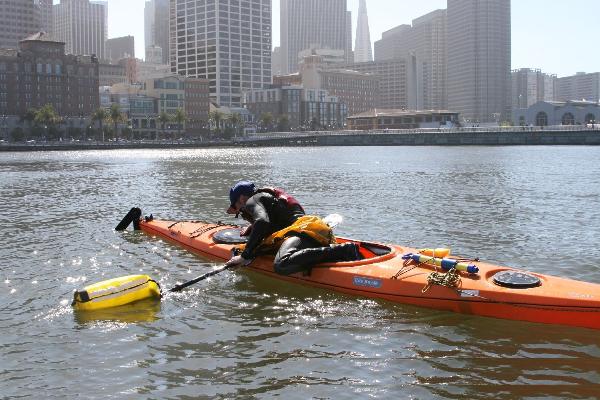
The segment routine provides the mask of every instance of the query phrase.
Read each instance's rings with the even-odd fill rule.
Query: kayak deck
[[[600,285],[514,269],[480,262],[473,262],[480,271],[476,274],[460,273],[457,287],[448,287],[435,284],[426,289],[431,273],[439,269],[432,265],[403,260],[402,256],[408,253],[417,253],[417,249],[396,245],[358,242],[361,246],[361,252],[366,258],[358,261],[324,264],[314,267],[309,275],[297,274],[282,277],[273,271],[273,256],[261,256],[254,260],[247,268],[278,279],[315,286],[349,294],[374,298],[435,309],[498,318],[600,329]],[[167,239],[215,260],[227,261],[231,256],[236,244],[215,243],[214,235],[225,230],[240,229],[236,226],[196,221],[182,221],[140,220],[140,227],[144,232]],[[539,287],[515,288],[501,286],[493,280],[502,271],[516,271],[539,279]],[[352,241],[340,237],[339,242]]]

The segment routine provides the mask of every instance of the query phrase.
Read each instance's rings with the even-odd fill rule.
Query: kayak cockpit
[[[346,243],[350,242],[354,243],[359,246],[359,251],[363,259],[369,259],[381,257],[388,255],[393,253],[393,249],[389,246],[381,244],[369,242],[356,241],[354,240],[338,239],[338,243]]]
[[[341,244],[351,242],[357,244],[363,260],[359,261],[369,260],[385,258],[385,259],[393,257],[394,251],[392,247],[383,244],[359,241],[341,238],[337,238],[337,242]],[[241,236],[241,228],[234,227],[217,231],[212,237],[213,242],[220,244],[234,245],[246,243],[247,239],[247,236]]]

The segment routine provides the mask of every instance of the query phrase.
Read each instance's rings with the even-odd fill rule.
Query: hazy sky
[[[600,49],[596,46],[600,31],[600,0],[512,0],[512,68],[538,68],[547,73],[554,73],[560,76],[571,75],[579,71],[592,72],[600,72]],[[401,24],[410,24],[413,19],[436,9],[446,8],[446,0],[367,0],[371,37],[372,42],[380,39],[382,32]],[[144,29],[143,12],[145,0],[109,0],[109,38],[131,34],[136,37],[136,56],[144,58]],[[273,0],[273,45],[279,45],[279,0]],[[355,30],[359,0],[348,0],[348,7],[353,13],[353,25]]]

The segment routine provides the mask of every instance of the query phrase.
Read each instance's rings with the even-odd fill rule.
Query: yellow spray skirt
[[[90,285],[74,293],[74,298],[72,305],[75,310],[97,310],[121,306],[137,301],[150,298],[161,298],[161,292],[159,284],[146,275],[132,275],[108,280]]]

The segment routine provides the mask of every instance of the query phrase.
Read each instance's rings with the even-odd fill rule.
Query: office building
[[[46,32],[51,38],[53,29],[53,0],[35,0],[35,1],[39,8],[39,25],[40,23],[39,31]]]
[[[30,108],[39,108],[47,104],[51,104],[60,116],[69,116],[90,115],[99,105],[98,89],[99,85],[99,65],[96,57],[65,55],[65,43],[52,40],[44,33],[39,32],[20,42],[18,50],[0,50],[0,114],[4,115],[23,116]]]
[[[372,108],[394,109],[401,110],[409,109],[409,104],[415,104],[414,95],[414,90],[410,90],[410,84],[413,80],[410,75],[410,71],[406,59],[402,58],[397,59],[360,63],[349,64],[344,66],[344,69],[357,71],[366,74],[376,75],[379,79],[378,101]]]
[[[596,102],[600,102],[600,73],[590,73],[580,72],[575,75],[557,79],[557,90],[556,101],[582,100]]]
[[[382,38],[374,43],[374,60],[378,61],[394,59],[406,57],[406,54],[403,53],[403,49],[399,45],[408,33],[412,29],[412,25],[403,24],[382,33]]]
[[[350,58],[351,46],[351,19],[347,10],[347,0],[281,0],[280,37],[283,62],[283,74],[290,74],[298,71],[298,55],[301,51],[311,48],[317,48],[337,50],[344,50],[346,54],[346,62],[353,62]]]
[[[4,0],[0,2],[0,48],[8,48],[17,49],[20,41],[40,30],[40,21],[39,8],[34,0]]]
[[[116,62],[124,58],[135,58],[135,46],[134,37],[129,35],[129,36],[108,39],[106,42],[106,47],[107,59],[113,62]]]
[[[99,66],[99,86],[111,86],[118,83],[124,83],[128,82],[125,65],[116,64],[100,63]]]
[[[163,64],[163,53],[162,48],[158,46],[153,45],[145,48],[145,62],[152,64]]]
[[[53,12],[54,23],[53,36],[55,39],[65,43],[65,47],[67,54],[81,55],[94,55],[101,60],[106,59],[105,45],[107,38],[108,5],[107,1],[73,0],[61,0],[59,4],[54,5]]]
[[[254,116],[256,120],[260,120],[263,114],[272,114],[275,125],[282,129],[289,128],[293,129],[300,128],[305,130],[312,129],[331,129],[343,127],[347,116],[346,106],[335,96],[331,96],[325,90],[307,89],[300,86],[284,86],[267,89],[252,91],[245,93],[244,105]],[[283,127],[282,119],[287,122],[287,127]]]
[[[186,134],[189,136],[199,135],[208,125],[209,120],[208,116],[210,109],[210,104],[209,81],[206,79],[186,78],[184,82],[185,113],[187,118],[186,127]]]
[[[158,64],[168,64],[169,60],[170,30],[169,31],[170,8],[170,4],[169,0],[150,0],[145,3],[144,16],[144,47],[146,50],[150,47],[159,47],[161,50],[161,61],[154,59],[150,60],[146,59],[146,61]],[[198,3],[195,1],[189,3],[193,4]]]
[[[211,0],[203,1],[173,0],[171,4],[171,68],[174,73],[188,77],[209,79],[211,100],[222,106],[240,107],[242,103],[242,92],[264,88],[271,84],[271,31],[272,27],[271,12],[271,0],[251,0],[247,1],[229,0]]]
[[[510,118],[511,66],[511,0],[447,0],[447,56],[448,108],[459,113],[468,122],[498,122]]]
[[[376,62],[397,59],[406,59],[409,79],[407,86],[409,103],[407,108],[422,110],[447,110],[447,77],[446,10],[436,10],[412,21],[412,25],[402,25],[384,33],[381,40],[376,43]]]
[[[273,50],[272,55],[272,66],[271,68],[272,76],[275,76],[282,75],[282,65],[281,48],[276,46]]]
[[[554,101],[555,97],[556,75],[552,75],[544,73],[539,69],[521,68],[512,71],[511,75],[512,87],[512,109],[518,109],[527,108],[540,101]]]
[[[354,62],[357,63],[368,62],[373,61],[373,56],[370,35],[369,24],[366,4],[366,0],[360,0],[358,15],[358,19],[356,35],[356,41],[354,51]]]
[[[373,109],[379,102],[379,89],[380,79],[377,75],[359,72],[341,68],[329,68],[324,66],[321,57],[313,55],[305,58],[303,62],[300,66],[300,73],[302,80],[302,84],[305,89],[313,89],[325,91],[330,95],[338,98],[340,102],[346,104],[349,116]]]

